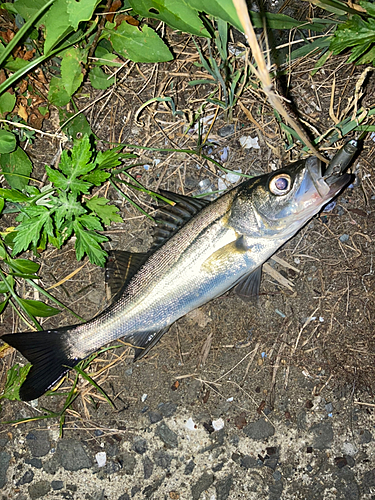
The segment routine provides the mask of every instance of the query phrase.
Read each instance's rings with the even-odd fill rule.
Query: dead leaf
[[[21,118],[27,122],[28,120],[28,114],[26,110],[26,107],[20,104],[18,107],[17,115],[21,117]]]

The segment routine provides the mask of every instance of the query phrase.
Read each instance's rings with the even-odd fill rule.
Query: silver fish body
[[[177,319],[234,287],[240,296],[245,298],[258,288],[262,264],[348,183],[351,177],[347,174],[336,175],[331,185],[323,177],[320,162],[315,158],[309,158],[274,172],[247,180],[200,210],[163,244],[148,257],[122,289],[111,306],[87,323],[49,331],[4,335],[3,340],[18,349],[34,364],[20,391],[21,399],[28,400],[40,396],[65,374],[67,370],[102,346],[121,337],[135,346],[138,357],[147,352]],[[52,356],[51,351],[58,352]]]

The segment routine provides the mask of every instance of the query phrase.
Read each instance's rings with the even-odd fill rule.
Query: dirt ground
[[[290,267],[271,260],[270,264],[290,281],[288,289],[264,272],[259,300],[253,304],[244,303],[230,292],[176,322],[146,358],[134,364],[131,349],[118,340],[119,347],[99,356],[87,370],[113,401],[113,409],[98,391],[81,378],[78,383],[79,395],[66,413],[64,437],[93,436],[94,429],[125,431],[166,400],[197,414],[205,425],[224,415],[228,426],[239,430],[248,422],[274,410],[283,422],[296,421],[299,410],[308,400],[328,402],[339,394],[352,409],[360,408],[373,418],[373,392],[375,388],[375,343],[373,335],[373,317],[375,312],[373,263],[375,220],[374,152],[375,138],[368,134],[352,167],[356,180],[336,200],[334,208],[317,216],[277,253]],[[197,55],[192,41],[176,39],[174,48],[178,55],[176,61],[156,66],[129,63],[120,73],[117,85],[104,94],[94,93],[88,85],[75,99],[80,110],[89,105],[85,112],[93,131],[99,138],[99,147],[106,149],[109,141],[159,148],[194,149],[208,132],[207,127],[201,136],[192,128],[186,133],[187,121],[174,116],[163,103],[153,103],[137,117],[140,105],[155,96],[172,96],[178,110],[194,112],[205,103],[204,115],[213,121],[203,153],[218,160],[229,169],[252,175],[263,173],[299,158],[302,153],[297,146],[285,153],[283,135],[272,111],[258,89],[246,88],[233,112],[233,119],[229,124],[221,111],[204,100],[212,89],[209,85],[189,86],[188,81],[202,77],[201,69],[196,67]],[[334,118],[351,116],[353,108],[346,110],[355,98],[355,88],[363,69],[347,65],[344,57],[333,57],[312,77],[310,73],[317,59],[309,57],[298,63],[288,75],[289,98],[310,132],[322,133],[334,127]],[[76,270],[73,277],[53,290],[52,294],[87,320],[102,310],[105,299],[104,272],[86,261],[76,262],[72,242],[58,251],[50,248],[41,254],[41,284],[47,289]],[[224,174],[208,162],[196,156],[177,153],[138,150],[139,158],[130,173],[146,187],[155,190],[161,188],[184,194],[194,194],[216,190]],[[105,233],[111,240],[106,248],[146,251],[152,240],[152,223],[109,187],[107,194],[119,208],[125,223],[109,226]],[[65,398],[58,395],[40,399],[38,406],[2,400],[1,422],[39,415],[45,409],[60,411]],[[53,165],[60,145],[43,137],[27,147],[37,173],[44,164]],[[373,71],[367,76],[358,105],[368,108],[375,104],[375,75]],[[0,333],[25,330],[10,310],[1,317]],[[24,361],[14,350],[1,359],[1,384],[5,383],[6,370],[16,361]],[[74,318],[66,312],[42,322],[46,328],[74,323]],[[123,189],[151,214],[155,204],[148,196]],[[259,149],[243,149],[239,140],[243,135],[258,139]],[[330,157],[353,134],[323,152]],[[54,113],[44,126],[47,131],[57,130]],[[58,391],[70,388],[75,375],[70,374]],[[13,432],[7,425],[4,432]]]

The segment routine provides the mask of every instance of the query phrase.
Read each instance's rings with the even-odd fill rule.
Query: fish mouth
[[[353,175],[343,172],[343,169],[337,172],[326,175],[331,170],[329,165],[324,176],[321,161],[315,157],[311,157],[306,160],[306,165],[312,182],[321,199],[328,201],[338,194],[350,181]]]

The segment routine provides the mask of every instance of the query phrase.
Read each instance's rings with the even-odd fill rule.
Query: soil
[[[117,348],[99,355],[86,370],[114,403],[112,408],[101,393],[81,377],[77,384],[78,396],[66,412],[61,441],[58,418],[0,427],[0,454],[10,454],[3,498],[129,498],[272,498],[373,498],[375,483],[375,463],[372,448],[375,343],[373,338],[374,294],[373,246],[375,221],[374,139],[369,133],[352,168],[356,180],[338,197],[332,209],[318,215],[277,253],[290,267],[271,260],[270,264],[292,283],[288,289],[265,272],[259,299],[254,304],[244,303],[230,292],[176,322],[145,358],[133,364],[132,349],[119,340]],[[179,55],[175,61],[157,66],[128,64],[119,82],[104,98],[87,85],[75,100],[81,109],[92,103],[85,113],[102,149],[108,148],[107,141],[161,148],[194,149],[201,137],[180,117],[174,117],[162,102],[150,105],[137,117],[139,106],[156,95],[172,96],[177,109],[195,111],[206,102],[204,116],[214,115],[216,108],[204,100],[212,89],[211,85],[187,86],[188,81],[202,77],[193,43],[175,36],[174,46]],[[285,153],[284,136],[261,91],[249,88],[244,91],[229,123],[219,110],[203,152],[232,169],[254,176],[300,158],[298,146]],[[346,64],[346,57],[332,57],[313,77],[310,73],[317,59],[301,60],[290,75],[288,98],[302,118],[321,134],[334,127],[334,118],[351,117],[356,84],[363,70]],[[39,257],[41,284],[47,289],[76,271],[70,279],[52,290],[55,296],[87,320],[100,312],[106,300],[103,270],[75,259],[73,241],[58,251],[50,247]],[[161,188],[184,194],[216,190],[223,173],[201,158],[180,153],[141,151],[131,174],[146,187],[155,191]],[[111,238],[107,248],[145,251],[151,245],[151,222],[109,187],[107,194],[120,209],[124,222],[107,228],[105,234]],[[66,399],[56,394],[31,404],[2,400],[1,422],[41,416],[46,409],[60,412]],[[27,146],[38,176],[44,164],[54,164],[59,145],[44,137]],[[82,444],[91,462],[78,470],[63,461],[73,449],[71,439]],[[358,106],[374,107],[375,74],[368,74]],[[30,435],[47,432],[47,454],[38,456],[29,445]],[[1,333],[26,329],[9,310],[2,316]],[[6,368],[25,360],[12,350],[2,358],[1,384],[5,383]],[[42,323],[47,328],[74,323],[74,317],[64,312]],[[155,203],[143,194],[123,189],[146,210],[152,213]],[[243,149],[238,139],[243,136],[258,137],[260,149]],[[94,458],[99,451],[107,452],[107,465],[100,469]],[[58,391],[70,390],[76,376],[71,372]],[[350,136],[324,151],[330,158]],[[55,472],[46,466],[57,453],[60,458]],[[44,130],[56,131],[53,115],[44,125]],[[32,481],[18,483],[27,470],[34,472]],[[145,439],[145,452],[136,449],[138,440]],[[41,469],[28,462],[42,456]],[[154,465],[150,475],[146,474],[147,460]],[[190,473],[185,470],[190,461],[196,466]],[[63,482],[61,490],[53,486]]]

